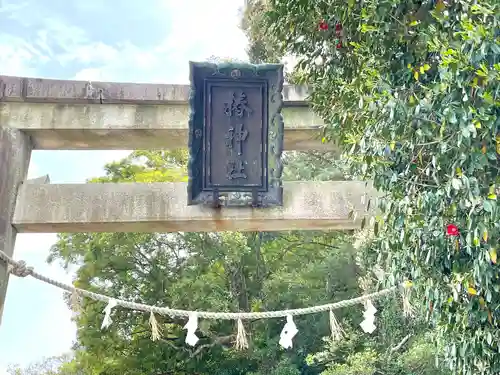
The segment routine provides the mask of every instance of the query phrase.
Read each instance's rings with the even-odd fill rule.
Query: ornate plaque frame
[[[188,182],[188,205],[204,204],[215,207],[226,206],[240,206],[267,207],[283,205],[282,171],[283,167],[282,160],[284,126],[281,110],[283,104],[282,91],[284,81],[282,64],[267,64],[257,65],[237,63],[229,63],[217,64],[205,62],[190,62],[190,89],[189,104],[190,108],[189,125],[189,150],[190,156],[188,166],[189,177]],[[252,90],[261,94],[258,105],[259,111],[251,115],[261,122],[260,133],[260,155],[254,148],[253,155],[259,154],[259,160],[252,163],[260,166],[253,168],[252,181],[233,181],[229,184],[220,183],[220,160],[211,160],[211,156],[214,151],[212,146],[221,147],[212,140],[219,137],[212,136],[213,106],[212,96],[217,97],[212,91],[212,87],[233,88],[241,94],[235,94],[246,100],[246,96],[243,90]],[[249,133],[241,123],[230,128],[230,141],[245,139]],[[217,103],[225,111],[233,110],[228,103]],[[219,175],[217,183],[213,182],[214,175]],[[239,148],[238,155],[242,155],[240,141]],[[256,129],[250,129],[254,135]],[[258,180],[255,173],[259,173]],[[252,142],[255,143],[255,134]],[[255,101],[255,95],[251,98]],[[237,134],[240,138],[234,138]]]

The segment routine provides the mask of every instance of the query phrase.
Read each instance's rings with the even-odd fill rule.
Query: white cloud
[[[169,32],[162,43],[153,49],[142,49],[128,43],[124,43],[115,51],[118,58],[101,58],[95,60],[95,67],[83,69],[72,78],[88,80],[126,81],[165,83],[179,84],[188,82],[189,72],[188,61],[204,61],[211,56],[234,58],[241,60],[247,60],[246,48],[247,44],[245,35],[239,28],[239,7],[243,5],[243,1],[231,0],[220,0],[213,2],[202,0],[191,0],[183,2],[168,0],[164,0],[165,7],[168,12],[169,24]]]
[[[206,58],[211,55],[244,59],[246,58],[245,49],[247,42],[243,32],[238,28],[239,22],[239,7],[243,5],[243,1],[227,0],[210,1],[200,0],[191,0],[188,7],[185,3],[173,0],[168,0],[167,3],[173,23],[171,27],[172,31],[168,36],[164,47],[175,50],[190,56],[184,56],[189,58],[193,57],[199,59]]]
[[[154,47],[141,47],[126,40],[113,46],[98,40],[92,40],[87,30],[70,23],[55,14],[49,14],[45,17],[35,17],[34,12],[27,12],[27,5],[16,6],[8,4],[10,12],[2,12],[28,28],[37,25],[34,39],[28,41],[23,38],[0,33],[0,47],[3,52],[0,56],[1,74],[33,76],[36,70],[31,67],[50,61],[56,61],[65,68],[75,63],[88,66],[74,74],[73,79],[136,82],[188,83],[188,60],[199,61],[204,60],[211,56],[225,57],[246,60],[246,39],[239,27],[239,9],[243,4],[243,0],[219,0],[215,1],[197,0],[187,0],[183,2],[171,0],[163,0],[158,5],[158,13],[166,13],[165,38]],[[92,3],[84,7],[87,11],[96,5]]]
[[[34,42],[34,46],[36,46],[40,51],[44,52],[49,59],[50,61],[50,57],[54,55],[52,48],[49,45],[49,31],[47,30],[38,30],[36,34],[36,38]]]
[[[26,6],[26,3],[17,1],[11,2],[7,0],[3,0],[0,4],[0,15],[5,14],[5,15],[9,15],[17,12],[22,9]]]
[[[82,70],[75,74],[74,78],[75,80],[90,81],[105,81],[106,79],[102,68],[87,68]]]
[[[86,68],[76,73],[73,79],[82,80],[121,81],[149,82],[162,77],[168,70],[163,61],[166,58],[152,50],[144,50],[129,43],[124,43],[114,48],[100,43],[95,45],[80,46],[78,53],[70,54],[61,56],[62,61],[75,59],[79,56],[82,56],[82,60],[94,66],[90,68]]]
[[[113,47],[100,42],[95,43],[83,44],[76,44],[73,48],[69,49],[57,57],[58,61],[63,65],[67,64],[76,60],[86,64],[98,62],[110,62],[119,58],[119,51]]]
[[[13,36],[0,35],[0,49],[2,52],[0,55],[0,60],[1,74],[8,75],[32,76],[35,71],[29,66],[29,62],[36,58],[38,52],[33,50],[30,45],[21,38]]]

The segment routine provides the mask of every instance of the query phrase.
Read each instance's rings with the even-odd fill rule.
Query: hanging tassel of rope
[[[241,319],[237,319],[237,330],[236,345],[236,349],[239,350],[243,350],[248,349],[249,346],[246,333],[244,326],[244,325]]]
[[[162,334],[162,331],[158,324],[158,323],[152,310],[150,313],[149,322],[149,323],[151,327],[151,337],[152,341],[156,341],[160,339]]]
[[[341,326],[337,320],[334,313],[332,309],[330,309],[329,316],[330,320],[331,336],[333,341],[339,341],[343,338],[344,332]]]

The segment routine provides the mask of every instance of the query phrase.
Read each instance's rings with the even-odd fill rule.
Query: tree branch
[[[193,358],[197,356],[202,350],[207,348],[211,348],[217,345],[221,345],[226,344],[234,340],[234,335],[230,335],[226,336],[216,337],[212,340],[212,342],[198,346],[196,350],[190,355],[190,358]]]
[[[395,347],[391,348],[391,353],[397,352],[397,351],[401,349],[401,348],[412,336],[412,334],[409,334],[403,338]]]

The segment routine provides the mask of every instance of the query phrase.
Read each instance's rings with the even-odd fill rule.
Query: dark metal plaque
[[[282,205],[282,184],[281,180],[282,168],[281,156],[282,152],[284,127],[281,114],[283,78],[283,66],[279,64],[252,65],[248,64],[219,64],[190,62],[191,80],[189,134],[189,147],[190,157],[189,166],[188,205],[203,204],[214,206],[258,206],[265,207]]]

